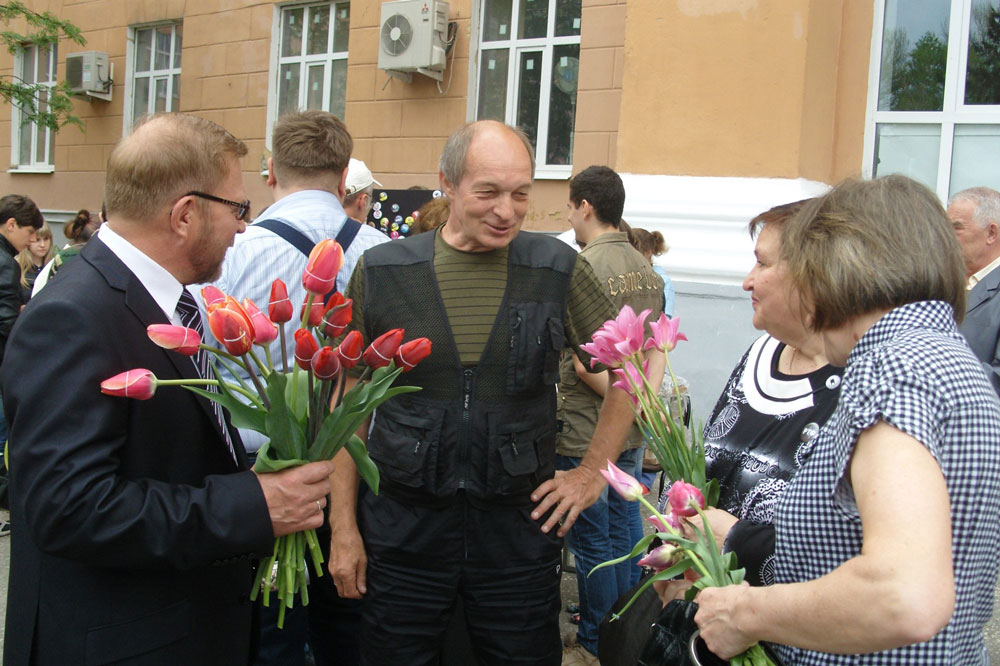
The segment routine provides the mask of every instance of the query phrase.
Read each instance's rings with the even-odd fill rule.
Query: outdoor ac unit
[[[108,54],[101,52],[93,51],[68,54],[66,58],[66,76],[68,85],[73,93],[87,95],[107,101],[111,101],[112,77],[112,71],[109,67]]]
[[[395,0],[382,3],[378,67],[393,76],[410,82],[413,72],[417,72],[442,81],[446,62],[446,51],[445,44],[450,3],[440,0]]]

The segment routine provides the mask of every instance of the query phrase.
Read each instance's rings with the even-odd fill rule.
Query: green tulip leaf
[[[234,427],[254,430],[263,434],[267,434],[264,412],[252,406],[244,404],[232,392],[216,393],[192,386],[184,385],[184,388],[205,398],[218,403],[229,412],[231,422]],[[224,384],[222,390],[226,391]]]
[[[379,491],[379,473],[376,466],[369,456],[365,445],[357,435],[352,435],[346,445],[348,451],[354,461],[360,475],[372,491],[377,495]]]

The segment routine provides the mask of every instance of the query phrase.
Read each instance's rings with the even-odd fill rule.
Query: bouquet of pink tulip
[[[641,593],[658,580],[668,580],[690,571],[696,574],[687,595],[689,601],[703,588],[742,584],[745,570],[737,567],[735,553],[721,553],[704,513],[705,498],[698,488],[681,480],[675,481],[669,489],[667,495],[670,512],[665,516],[645,499],[643,485],[608,460],[607,469],[600,471],[612,488],[627,501],[640,501],[652,514],[649,519],[657,529],[656,533],[647,535],[637,543],[629,555],[598,565],[594,570],[623,562],[646,552],[638,565],[653,568],[655,574],[647,579],[620,613],[624,613]],[[730,659],[731,666],[775,666],[773,662],[758,643],[743,653]],[[689,523],[687,527],[695,538],[687,538],[682,529],[682,520],[697,515],[701,517],[702,528]],[[647,549],[655,538],[663,543],[646,554]]]
[[[692,427],[688,435],[659,397],[657,387],[651,386],[648,380],[648,361],[642,359],[642,351],[656,348],[665,353],[667,366],[679,402],[680,392],[670,362],[669,352],[673,351],[679,341],[688,339],[678,330],[679,320],[662,314],[658,320],[650,323],[651,337],[645,339],[644,324],[651,311],[646,309],[638,315],[626,304],[615,319],[609,320],[593,335],[592,342],[581,345],[581,349],[592,355],[591,366],[600,363],[609,368],[619,379],[612,385],[623,390],[630,396],[633,409],[648,446],[653,452],[671,482],[684,480],[698,488],[712,507],[718,501],[719,488],[717,480],[706,480],[704,443],[700,432]]]
[[[379,474],[362,441],[354,433],[377,406],[395,395],[420,390],[410,386],[390,388],[394,380],[430,354],[432,344],[425,337],[403,343],[404,331],[396,328],[375,339],[364,352],[361,334],[352,330],[335,348],[329,345],[343,334],[352,318],[352,301],[335,292],[325,304],[322,298],[332,291],[344,254],[336,240],[324,240],[314,247],[301,280],[308,294],[301,312],[301,327],[295,331],[294,361],[290,369],[285,347],[285,325],[295,313],[282,280],[273,282],[266,316],[250,299],[238,300],[209,285],[202,290],[210,330],[225,349],[204,345],[197,331],[177,325],[149,325],[147,335],[159,346],[192,357],[201,350],[212,353],[238,383],[209,379],[158,380],[148,369],[132,369],[101,382],[102,393],[143,400],[152,398],[158,386],[179,385],[220,404],[229,412],[232,426],[258,431],[269,438],[257,454],[254,472],[267,473],[330,458],[346,446],[366,484],[377,494]],[[264,605],[270,604],[270,591],[275,588],[280,604],[278,626],[283,626],[285,608],[291,608],[297,592],[308,605],[305,557],[308,548],[317,578],[323,575],[322,556],[314,529],[276,538],[272,555],[260,564],[250,599],[264,589]],[[360,381],[345,395],[346,373],[363,359],[366,365]],[[276,370],[270,357],[269,344],[281,335],[282,371]],[[240,365],[251,378],[252,387],[242,379],[234,364]],[[266,360],[262,361],[252,347],[263,346]],[[197,387],[215,387],[218,392]]]

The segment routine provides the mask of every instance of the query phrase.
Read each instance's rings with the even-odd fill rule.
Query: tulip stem
[[[288,363],[286,343],[285,328],[284,322],[279,325],[280,344],[282,357],[283,372],[287,374],[289,370]]]
[[[249,361],[246,355],[242,355],[240,359],[247,370],[252,381],[260,396],[266,410],[270,410],[270,403],[265,390]]]
[[[308,330],[309,315],[311,311],[311,308],[315,298],[315,295],[309,292],[305,306],[302,311],[301,328]]]
[[[199,347],[204,350],[208,351],[217,355],[235,362],[239,361],[238,357],[227,352],[226,350],[208,345],[202,343]]]
[[[249,355],[257,366],[261,374],[266,377],[270,371],[270,362],[266,365],[262,362],[256,353],[254,352],[252,346],[248,353]],[[268,357],[269,360],[269,354]]]
[[[314,374],[311,369],[307,371],[308,398],[307,402],[308,413],[307,430],[309,441],[314,441],[316,434],[316,417],[318,410],[312,403],[314,399],[315,390],[314,381]]]

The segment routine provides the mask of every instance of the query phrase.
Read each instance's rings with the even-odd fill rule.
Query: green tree
[[[974,13],[973,29],[968,56],[965,102],[969,104],[1000,104],[1000,9],[987,5],[977,7],[978,11]]]
[[[68,84],[64,81],[51,88],[47,86],[24,82],[16,73],[9,76],[0,76],[0,99],[15,105],[21,110],[21,124],[33,123],[56,131],[65,124],[71,123],[83,128],[83,122],[72,113],[72,99]],[[0,24],[7,26],[12,21],[21,18],[25,20],[28,30],[23,34],[9,30],[0,30],[0,40],[11,54],[23,53],[25,45],[33,45],[41,49],[50,49],[57,45],[60,39],[65,38],[81,45],[86,43],[79,29],[68,21],[62,20],[47,12],[35,12],[27,7],[19,0],[0,3]],[[46,101],[39,104],[40,98]]]
[[[891,90],[891,109],[897,111],[930,111],[941,110],[943,106],[947,44],[933,32],[929,31],[919,38],[900,69],[893,74]]]

